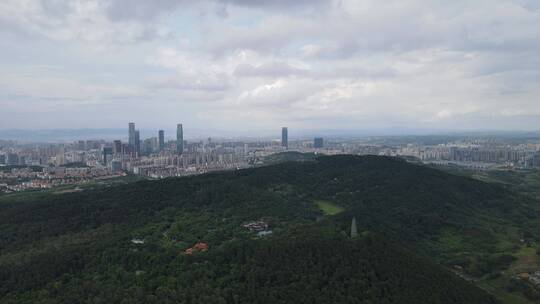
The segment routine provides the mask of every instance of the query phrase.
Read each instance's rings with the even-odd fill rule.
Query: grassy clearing
[[[522,294],[518,292],[511,292],[506,289],[505,286],[506,277],[512,277],[520,273],[536,271],[540,269],[540,259],[536,253],[536,249],[533,247],[528,247],[523,245],[518,251],[512,254],[517,258],[505,272],[505,276],[492,280],[482,280],[478,282],[478,286],[488,291],[498,298],[503,303],[507,303],[511,304],[518,303],[522,304],[537,303],[537,302],[528,299]]]
[[[538,256],[534,247],[529,247],[523,246],[518,252],[513,255],[518,259],[509,267],[509,273],[516,274],[524,272],[531,272],[535,271],[540,270],[540,260]]]
[[[344,208],[333,203],[329,201],[319,200],[315,202],[319,208],[320,209],[322,210],[325,215],[335,215],[340,213],[344,211],[345,210]]]
[[[496,297],[501,303],[510,304],[531,304],[536,302],[529,300],[520,293],[512,292],[508,292],[504,287],[504,279],[499,279],[495,280],[477,282],[477,285],[490,293]]]

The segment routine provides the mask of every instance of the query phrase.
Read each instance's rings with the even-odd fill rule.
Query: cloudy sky
[[[0,129],[69,128],[124,128],[128,121],[135,121],[140,128],[171,128],[178,122],[196,129],[241,130],[267,130],[285,125],[298,129],[343,129],[349,130],[389,128],[465,130],[540,130],[540,0],[432,0],[272,0],[1,0],[0,8]]]

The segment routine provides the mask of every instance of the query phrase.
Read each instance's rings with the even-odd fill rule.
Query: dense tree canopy
[[[265,167],[191,177],[139,182],[95,190],[63,194],[41,193],[0,197],[0,303],[353,303],[490,303],[494,300],[484,292],[434,263],[427,255],[444,264],[463,266],[468,275],[482,275],[504,267],[511,261],[497,253],[500,243],[527,235],[533,238],[539,231],[537,202],[530,198],[521,197],[500,187],[387,157],[332,156],[301,162],[287,162]],[[266,221],[274,235],[261,239],[242,225],[255,220]],[[343,213],[324,217],[315,200],[326,200],[344,208]],[[209,250],[188,256],[183,252],[199,241],[209,244]],[[357,219],[358,230],[362,236],[357,239],[348,238],[352,217]],[[461,236],[459,246],[448,247],[446,239]]]

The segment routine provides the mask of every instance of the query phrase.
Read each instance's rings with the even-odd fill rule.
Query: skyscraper
[[[135,152],[137,157],[140,157],[141,153],[141,152],[140,134],[138,130],[135,130],[134,133],[134,144]]]
[[[324,144],[323,138],[319,137],[315,137],[317,138],[314,138],[314,148],[323,148]]]
[[[114,140],[113,143],[113,154],[118,155],[122,154],[122,142],[119,140]]]
[[[131,122],[129,124],[129,130],[128,144],[132,146],[135,146],[135,123]]]
[[[163,151],[164,149],[165,144],[164,141],[164,132],[163,130],[159,130],[158,135],[158,145],[159,151]]]
[[[102,163],[103,165],[107,165],[110,161],[111,159],[110,157],[113,153],[113,147],[103,147],[102,150]]]
[[[152,142],[156,141],[156,137],[152,138],[144,139],[141,150],[143,155],[149,155],[153,153],[154,151],[154,143]],[[157,147],[157,142],[156,145]]]
[[[287,127],[283,127],[282,130],[282,137],[281,142],[282,146],[288,149],[288,129]]]
[[[184,144],[183,133],[183,129],[182,124],[178,124],[177,127],[177,144],[176,142],[177,152],[178,154],[182,154],[184,150]]]

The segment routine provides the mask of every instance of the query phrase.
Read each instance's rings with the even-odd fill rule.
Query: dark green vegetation
[[[86,163],[80,162],[73,162],[65,164],[64,163],[63,167],[70,168],[84,168],[89,167]]]
[[[511,253],[513,260],[504,272],[506,275],[500,277],[493,274],[483,277],[479,282],[480,285],[498,295],[509,303],[525,303],[527,300],[516,295],[527,295],[527,299],[540,299],[540,293],[537,287],[526,280],[517,280],[516,277],[526,273],[531,273],[540,270],[540,249],[537,238],[532,238],[528,233],[524,233],[521,237],[523,241],[506,251],[506,256]],[[453,174],[467,177],[490,183],[495,184],[512,192],[540,200],[540,170],[500,170],[478,171],[455,167],[438,167]],[[510,290],[513,293],[506,293]]]
[[[370,156],[335,156],[318,158],[308,162],[290,162],[260,168],[157,181],[144,181],[93,190],[58,195],[34,193],[28,196],[3,196],[0,200],[0,303],[366,303],[492,303],[490,296],[446,269],[457,269],[460,276],[481,280],[481,286],[491,291],[490,281],[505,287],[496,295],[503,300],[535,298],[535,288],[501,273],[518,260],[525,247],[520,242],[521,237],[534,244],[540,231],[539,202],[529,196],[522,197],[503,187],[390,158]],[[260,239],[242,225],[260,219],[266,221],[275,234]],[[319,220],[323,214],[315,201],[326,201],[343,208],[343,212]],[[208,243],[211,250],[186,256],[183,251],[199,241]],[[347,235],[353,215],[362,237],[351,240]],[[133,239],[144,240],[144,244],[132,243]]]
[[[532,196],[540,200],[540,170],[521,170],[517,171],[499,170],[492,170],[494,171],[476,172],[469,172],[471,177],[481,180],[493,183],[498,183],[505,187],[520,193],[524,193]]]
[[[274,154],[268,156],[264,158],[264,163],[267,164],[276,164],[286,162],[304,162],[315,161],[316,157],[317,156],[313,153],[303,153],[292,151],[288,151],[290,152],[286,152]]]

